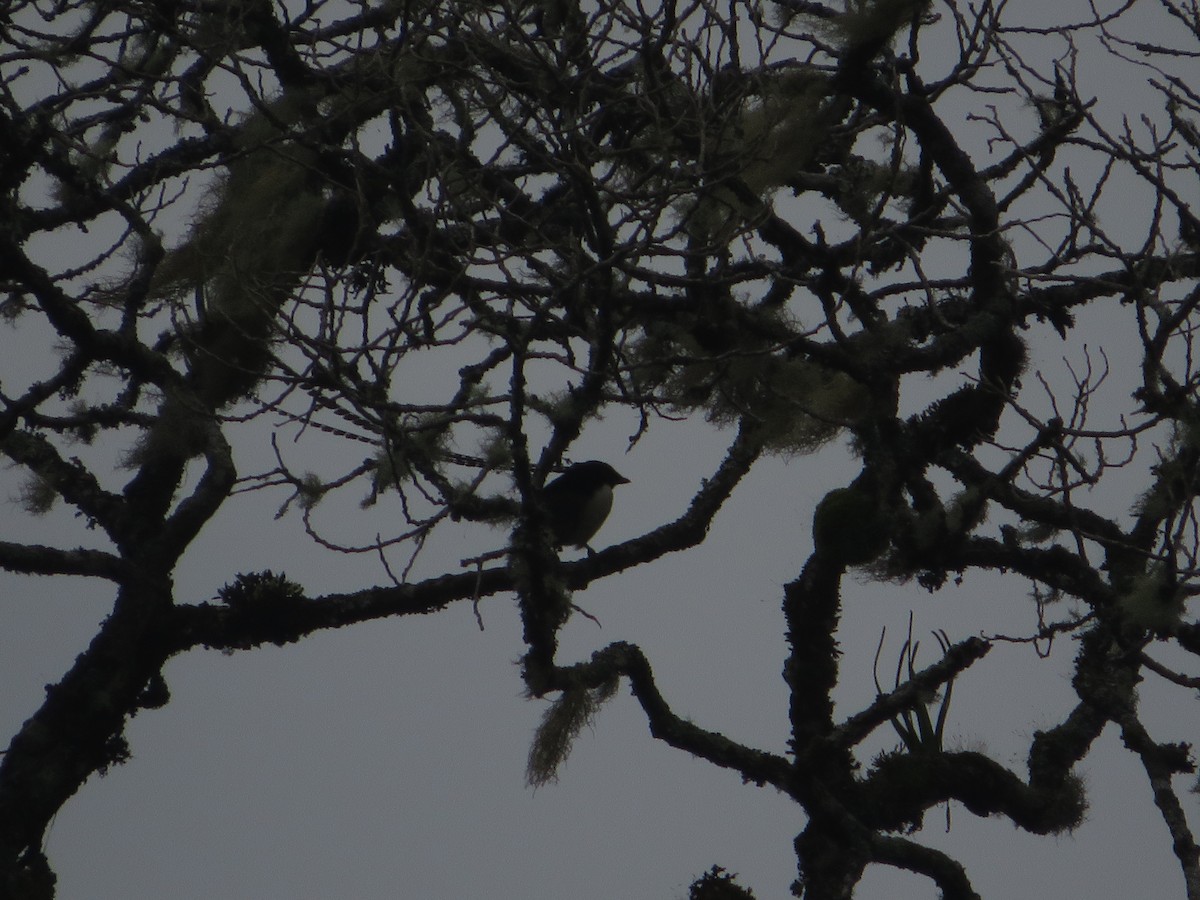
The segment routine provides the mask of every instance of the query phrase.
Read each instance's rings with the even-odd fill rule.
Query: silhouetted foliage
[[[0,399],[0,453],[27,480],[5,520],[70,511],[91,529],[91,546],[33,544],[6,526],[0,565],[11,573],[106,579],[116,591],[112,615],[15,736],[0,763],[0,896],[51,897],[54,878],[42,844],[53,815],[94,775],[128,758],[125,729],[131,715],[169,703],[165,662],[200,647],[242,651],[372,619],[427,613],[508,591],[518,596],[527,650],[521,670],[530,696],[552,701],[530,757],[530,781],[553,780],[576,732],[627,683],[657,739],[782,793],[802,809],[796,896],[848,898],[868,866],[892,866],[929,878],[947,899],[977,896],[964,866],[917,834],[927,812],[949,801],[1038,835],[1078,826],[1087,801],[1075,769],[1110,722],[1144,769],[1192,898],[1200,898],[1200,854],[1171,777],[1195,770],[1189,745],[1155,736],[1139,717],[1137,684],[1148,678],[1191,692],[1197,679],[1162,662],[1160,649],[1200,653],[1200,627],[1187,608],[1199,585],[1200,410],[1196,353],[1200,98],[1191,86],[1200,30],[1193,6],[1147,1],[1044,29],[1001,17],[1002,5],[904,0],[649,5],[611,0],[185,2],[13,0],[0,16],[0,263],[6,350]],[[799,457],[840,441],[862,462],[853,484],[830,486],[781,595],[790,740],[785,754],[755,748],[676,715],[641,647],[618,641],[579,661],[561,660],[557,640],[581,587],[698,544],[743,477],[765,457]],[[941,741],[950,693],[1000,636],[941,642],[938,660],[919,668],[911,633],[895,678],[867,708],[835,714],[843,588],[852,577],[947,591],[970,569],[1001,573],[1037,601],[1037,619],[1019,639],[1041,647],[1061,634],[1077,637],[1074,710],[1030,738],[1026,771]],[[536,491],[574,453],[584,424],[619,409],[639,423],[630,443],[680,420],[704,420],[729,439],[721,465],[697,476],[694,498],[648,533],[567,564],[554,552]],[[213,600],[177,596],[172,573],[218,510],[237,502],[278,503],[327,552],[408,553],[405,568],[321,597],[281,575],[214,572]],[[507,548],[432,578],[410,577],[419,554],[449,521],[507,526]],[[1089,53],[1140,73],[1151,103],[1125,110],[1096,99],[1079,73]],[[320,504],[348,491],[393,511],[394,531],[372,536],[321,523]],[[690,896],[750,896],[716,866],[692,885]],[[894,722],[906,740],[892,752],[863,759],[863,741]],[[304,471],[305,446],[334,443],[342,470]],[[243,472],[236,451],[267,446],[274,463]],[[1108,488],[1117,473],[1140,480],[1136,501]],[[1173,45],[1141,37],[1165,17]],[[1043,363],[1065,357],[1065,381]],[[1114,400],[1108,378],[1130,386]]]

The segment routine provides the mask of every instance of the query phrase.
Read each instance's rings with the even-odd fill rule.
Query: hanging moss
[[[372,505],[380,494],[414,478],[416,473],[424,469],[437,469],[445,457],[451,438],[451,421],[444,416],[429,415],[408,417],[392,432],[388,446],[376,455],[370,496],[363,502],[364,507]]]
[[[814,71],[797,70],[759,81],[759,92],[745,100],[738,114],[723,113],[720,130],[707,138],[713,147],[701,165],[709,170],[709,184],[682,209],[688,232],[697,240],[725,245],[735,234],[752,221],[767,194],[788,183],[807,167],[825,140],[830,118],[826,112],[827,80]]]
[[[1156,632],[1166,631],[1178,624],[1184,611],[1185,601],[1174,578],[1170,576],[1166,566],[1157,563],[1150,566],[1144,574],[1134,577],[1119,598],[1119,610],[1128,623],[1138,628]]]
[[[47,514],[53,509],[59,498],[58,492],[50,481],[38,474],[32,474],[22,484],[19,492],[18,501],[23,509],[33,515],[40,516]]]
[[[828,26],[830,34],[845,48],[882,47],[894,39],[897,34],[928,8],[929,0],[848,0],[845,13],[829,21]]]
[[[614,678],[596,688],[580,688],[567,690],[546,709],[533,741],[527,762],[527,783],[536,787],[555,781],[559,770],[568,755],[576,737],[585,725],[590,725],[599,709],[614,695],[620,679]]]
[[[681,328],[650,333],[628,353],[641,390],[659,392],[680,412],[705,409],[708,420],[719,425],[731,425],[747,417],[755,421],[768,449],[780,453],[808,453],[820,447],[863,416],[872,404],[870,390],[850,377],[803,358],[791,358],[770,350],[755,351],[752,346],[742,352],[708,353],[701,346],[694,329]]]

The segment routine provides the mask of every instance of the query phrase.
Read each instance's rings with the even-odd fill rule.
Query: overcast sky
[[[805,821],[794,803],[652,740],[639,709],[624,688],[580,737],[559,782],[534,791],[524,785],[525,754],[545,704],[524,699],[516,661],[524,651],[514,597],[502,594],[481,603],[482,633],[468,602],[429,617],[396,619],[318,635],[296,645],[228,655],[198,651],[173,660],[166,672],[172,703],[139,715],[127,730],[134,759],[86,785],[55,819],[47,849],[65,900],[333,897],[346,898],[682,898],[691,879],[715,863],[735,873],[762,898],[786,896],[797,869],[791,842]],[[764,463],[739,488],[701,547],[605,580],[575,597],[603,626],[576,615],[562,634],[560,661],[573,661],[614,640],[634,641],[646,651],[669,703],[701,726],[775,753],[785,753],[787,729],[781,586],[797,575],[808,553],[811,509],[829,488],[850,482],[859,467],[840,443],[813,456]],[[1080,770],[1091,787],[1088,820],[1075,834],[1048,838],[1023,835],[1001,819],[979,821],[959,807],[929,815],[923,837],[961,860],[984,897],[1133,897],[1160,900],[1182,896],[1182,879],[1141,770],[1110,728]],[[839,714],[855,712],[873,699],[872,660],[882,627],[888,628],[884,660],[894,661],[911,611],[931,663],[934,627],[959,640],[977,632],[1027,634],[1037,623],[1025,581],[969,574],[961,588],[931,596],[918,589],[847,581]],[[108,584],[0,575],[0,732],[12,734],[87,644],[113,601]],[[376,559],[321,553],[306,539],[298,517],[273,518],[281,498],[254,493],[230,503],[204,532],[177,575],[177,597],[186,602],[206,601],[239,571],[282,570],[314,595],[388,581]],[[1027,645],[999,644],[956,685],[949,729],[953,746],[982,749],[1021,773],[1032,732],[1058,722],[1076,700],[1068,682],[1075,645],[1064,640],[1043,660]],[[595,546],[632,538],[679,516],[732,437],[701,423],[658,427],[626,455],[637,422],[616,416],[591,425],[570,455],[607,460],[629,478]],[[414,577],[458,569],[460,559],[505,544],[505,532],[463,523],[421,559]],[[1036,346],[1038,364],[1062,377],[1063,360],[1127,324],[1116,306],[1088,313],[1079,336]],[[1196,706],[1159,702],[1153,684],[1145,686],[1146,723],[1160,740],[1187,740],[1200,733]],[[325,528],[372,534],[393,511],[385,501],[366,513],[348,499],[319,509]],[[934,897],[930,883],[879,868],[861,885],[860,898]],[[1103,103],[1140,113],[1136,79],[1106,63],[1092,71]],[[59,511],[19,537],[60,543],[95,540]],[[36,366],[29,332],[0,331],[3,366]],[[1131,374],[1116,348],[1111,398],[1127,403]],[[1043,14],[1056,6],[1024,0],[1009,5],[1008,17]],[[20,473],[0,470],[0,497],[18,494]],[[243,472],[270,463],[246,450]],[[1128,502],[1138,483],[1130,478],[1114,501]],[[883,733],[874,750],[896,743]]]

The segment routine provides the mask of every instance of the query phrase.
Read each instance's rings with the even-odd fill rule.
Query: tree
[[[376,619],[425,614],[507,593],[517,597],[523,630],[522,681],[547,711],[530,750],[529,781],[552,781],[579,730],[627,684],[657,740],[785,795],[802,811],[796,896],[849,897],[870,866],[910,871],[954,899],[978,896],[965,866],[918,834],[928,813],[949,800],[1037,835],[1064,834],[1082,822],[1088,797],[1076,769],[1110,725],[1143,768],[1191,898],[1200,896],[1200,856],[1174,776],[1195,772],[1189,744],[1145,724],[1138,685],[1187,691],[1200,635],[1186,602],[1198,592],[1200,409],[1195,396],[1200,98],[1185,75],[1200,45],[1195,8],[1162,0],[1040,27],[1002,17],[1003,6],[892,0],[707,4],[508,2],[24,2],[4,12],[1,272],[7,296],[0,449],[24,481],[9,518],[60,516],[63,539],[45,545],[6,525],[0,563],[11,574],[101,579],[114,587],[112,615],[13,738],[0,764],[0,882],[5,896],[52,897],[55,877],[42,847],[50,820],[91,777],[127,760],[129,718],[170,702],[164,664],[203,647],[238,653]],[[794,541],[796,566],[781,594],[788,746],[764,750],[684,718],[655,678],[655,660],[634,642],[600,642],[589,657],[565,659],[558,640],[584,588],[700,545],[748,472],[781,458],[794,478],[819,447],[845,447],[859,464],[850,484],[831,485]],[[719,466],[697,476],[691,501],[639,536],[568,563],[555,552],[537,490],[565,459],[589,456],[580,434],[605,415],[634,422],[630,443],[700,421],[728,442]],[[940,639],[940,658],[925,666],[912,632],[872,703],[835,711],[835,692],[850,675],[838,653],[850,586],[917,584],[954,602],[975,572],[993,572],[1037,608],[1024,633]],[[1023,767],[944,740],[952,692],[1001,641],[1073,655],[1074,708],[1030,736]],[[319,551],[379,561],[339,593],[316,595],[284,571],[212,572],[214,598],[179,595],[174,577],[204,527],[244,506],[272,502],[300,521]],[[464,521],[509,529],[460,568],[421,574],[442,535]],[[1084,76],[1094,64],[1135,72],[1157,102],[1134,110],[1100,101]],[[745,895],[717,865],[692,884],[694,896]],[[320,514],[350,492],[366,495],[362,517]],[[864,748],[893,726],[902,743],[872,756]]]

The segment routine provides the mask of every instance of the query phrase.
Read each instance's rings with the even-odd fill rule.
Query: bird
[[[572,546],[593,552],[588,543],[608,517],[613,501],[613,487],[630,482],[605,461],[591,460],[573,464],[543,488],[542,499],[549,517],[550,528],[558,546]]]

